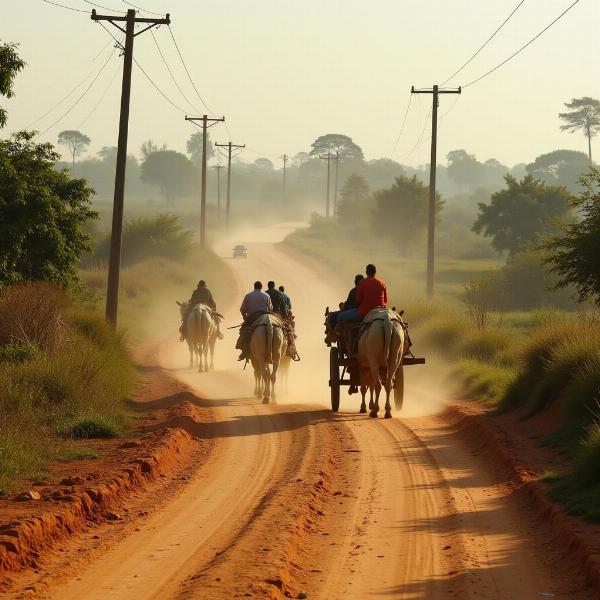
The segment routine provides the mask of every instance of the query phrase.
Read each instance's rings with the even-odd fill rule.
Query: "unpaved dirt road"
[[[323,275],[286,255],[272,243],[286,233],[285,226],[242,236],[236,241],[249,246],[248,260],[227,260],[239,280],[234,305],[256,278],[284,283],[294,303],[302,362],[291,366],[289,397],[280,397],[275,406],[263,406],[250,397],[253,377],[235,361],[233,332],[219,345],[216,370],[208,375],[188,372],[186,351],[175,342],[162,348],[162,365],[197,390],[203,405],[214,407],[215,422],[195,424],[192,413],[186,426],[194,435],[214,438],[215,450],[190,481],[159,510],[126,536],[101,550],[80,573],[47,592],[49,597],[65,600],[179,598],[226,599],[237,597],[296,597],[303,591],[309,599],[392,598],[433,600],[440,598],[521,600],[546,597],[575,599],[592,598],[573,572],[560,544],[489,454],[482,451],[457,422],[439,414],[445,398],[433,372],[407,373],[406,411],[391,420],[373,420],[357,414],[358,400],[344,395],[338,416],[328,411],[328,353],[322,342],[323,308],[335,304],[348,291],[332,284]],[[226,326],[240,322],[235,308],[228,312]],[[218,248],[228,255],[229,243]]]

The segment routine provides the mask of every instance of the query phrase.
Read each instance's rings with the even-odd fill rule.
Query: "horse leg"
[[[263,368],[262,374],[263,384],[263,404],[269,404],[270,400],[271,392],[271,378],[269,365],[265,364]]]
[[[189,370],[194,368],[194,346],[190,340],[187,340],[190,357],[189,366]]]
[[[214,371],[214,354],[216,338],[216,333],[215,335],[212,339],[210,345],[210,369]]]
[[[367,412],[365,399],[367,390],[367,386],[361,384],[360,389],[362,400],[359,413],[365,413]]]
[[[370,413],[370,417],[374,418],[378,418],[379,404],[379,398],[381,391],[381,381],[379,375],[379,365],[374,361],[370,361],[370,365],[372,384],[372,388],[374,388],[374,401],[373,406]]]

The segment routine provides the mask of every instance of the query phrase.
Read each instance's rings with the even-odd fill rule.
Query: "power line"
[[[455,108],[458,102],[461,97],[461,95],[456,95],[455,99],[449,109],[445,112],[439,117],[440,122]]]
[[[59,7],[76,12],[85,13],[87,15],[88,11],[81,9],[79,9],[65,5],[55,2],[51,0],[41,0],[44,2],[51,5]]]
[[[166,95],[152,79],[135,58],[133,58],[133,61],[140,70],[155,89],[160,93],[163,98],[177,110],[183,114],[186,114],[186,111],[179,106]]]
[[[40,135],[44,135],[46,133],[61,121],[74,109],[90,90],[114,55],[116,48],[112,52],[107,59],[102,65],[98,71],[98,72],[89,85],[77,99],[59,118],[43,131],[42,131]]]
[[[480,81],[500,68],[519,54],[535,41],[571,10],[574,6],[580,2],[580,0],[576,0],[548,25],[535,36],[506,59],[479,77],[472,81],[461,87],[467,88]]]
[[[210,114],[215,115],[215,112],[211,110],[200,94],[192,78],[189,70],[184,60],[181,52],[176,40],[172,29],[170,25],[168,27],[172,39],[180,59],[190,81],[198,97],[203,105],[207,110]]]
[[[111,88],[115,80],[121,69],[121,65],[119,63],[114,73],[104,91],[98,101],[94,106],[90,112],[77,126],[79,130],[89,119],[95,112],[102,102]]]
[[[93,75],[96,70],[96,66],[94,66],[76,86],[72,88],[69,92],[56,103],[47,111],[42,115],[27,125],[24,129],[28,129],[43,119],[50,114],[71,96]],[[103,48],[96,56],[93,60],[94,61],[105,51],[108,45],[105,45]]]
[[[418,149],[421,145],[423,141],[428,124],[432,115],[432,109],[430,108],[424,125],[420,135],[416,143],[402,158],[403,161],[412,158]]]
[[[442,86],[452,79],[466,67],[492,40],[508,22],[524,3],[527,0],[521,0],[517,5],[503,22],[475,53],[456,71],[441,84]]]
[[[396,150],[400,139],[404,130],[406,124],[409,111],[412,102],[413,94],[409,94],[409,99],[400,130],[397,137],[392,151],[390,155],[390,159],[392,157]]]
[[[91,1],[92,0],[82,0],[86,3],[101,9],[106,10],[113,12],[119,12],[118,9],[115,9],[104,6]]]
[[[134,4],[126,0],[123,0],[124,3],[131,7],[136,9],[136,10],[140,11],[157,16],[164,16],[164,13],[160,13],[141,8],[141,7]]]
[[[189,100],[178,83],[172,71],[167,62],[155,36],[153,31],[151,29],[151,34],[157,49],[163,62],[173,81],[173,82],[177,88],[187,104],[192,108],[194,112],[198,113],[202,112],[196,108]]]

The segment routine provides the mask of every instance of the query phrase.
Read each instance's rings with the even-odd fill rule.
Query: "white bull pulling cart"
[[[360,335],[362,323],[338,323],[340,332],[335,341],[330,341],[326,338],[325,343],[330,349],[330,373],[329,382],[332,411],[337,412],[339,408],[341,386],[349,386],[349,394],[356,393],[360,384],[359,366],[353,351]],[[410,349],[410,344],[407,344],[407,348],[403,356],[401,365],[396,372],[394,383],[394,403],[397,410],[402,409],[404,398],[404,374],[403,367],[412,365],[425,364],[425,358],[416,358]],[[393,308],[408,340],[408,325],[402,318],[404,311],[398,312]],[[327,306],[325,313],[327,325],[330,312]],[[381,374],[385,376],[385,367]],[[328,337],[330,332],[326,330]]]

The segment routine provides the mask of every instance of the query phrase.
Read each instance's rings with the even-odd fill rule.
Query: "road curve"
[[[219,345],[216,372],[198,375],[181,368],[187,361],[183,347],[173,343],[162,348],[163,366],[194,388],[216,415],[213,423],[199,423],[192,433],[216,439],[215,451],[173,498],[126,536],[107,546],[76,576],[49,590],[45,597],[65,599],[186,598],[225,599],[248,596],[283,598],[303,592],[310,598],[488,599],[563,598],[578,600],[590,597],[570,571],[557,543],[515,490],[504,471],[456,425],[436,413],[444,402],[433,375],[424,370],[427,387],[408,377],[406,411],[401,418],[375,421],[356,413],[357,399],[344,396],[340,414],[328,412],[327,353],[322,341],[323,308],[342,297],[344,290],[332,284],[311,264],[303,264],[276,247],[274,242],[287,231],[282,227],[251,233],[236,241],[249,246],[248,260],[228,260],[237,277],[240,288],[232,292],[236,301],[255,279],[272,279],[285,284],[295,305],[302,363],[292,365],[289,395],[273,406],[263,406],[251,398],[251,374],[235,362],[232,332]],[[228,325],[239,322],[235,309],[227,314]],[[224,254],[230,246],[218,248]]]

